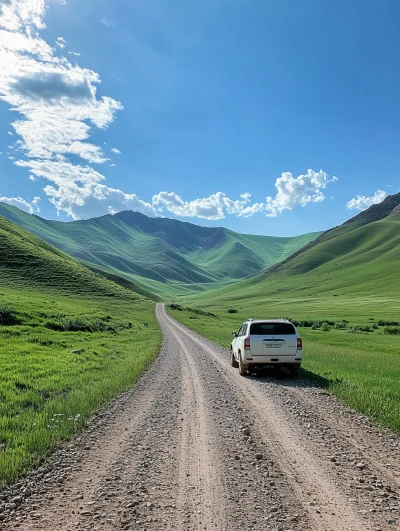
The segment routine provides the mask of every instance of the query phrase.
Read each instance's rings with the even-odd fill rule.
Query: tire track
[[[215,506],[215,500],[225,500],[226,496],[216,466],[219,461],[216,457],[213,448],[213,432],[209,415],[206,406],[206,399],[199,372],[187,348],[173,327],[166,323],[160,307],[157,307],[157,317],[167,328],[179,347],[183,378],[183,389],[181,406],[182,418],[182,430],[180,439],[179,464],[179,488],[177,501],[179,520],[177,528],[183,530],[212,528],[225,529],[226,518],[223,503]]]

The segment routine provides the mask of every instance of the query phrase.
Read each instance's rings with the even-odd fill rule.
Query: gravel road
[[[335,531],[400,530],[400,440],[394,436],[377,430],[362,416],[343,406],[331,395],[303,380],[280,379],[259,375],[243,378],[229,365],[229,352],[199,336],[168,316],[163,305],[158,304],[156,312],[165,337],[160,355],[135,388],[122,395],[97,417],[78,440],[61,448],[54,457],[25,480],[0,495],[0,530],[20,529],[28,531],[212,530]]]

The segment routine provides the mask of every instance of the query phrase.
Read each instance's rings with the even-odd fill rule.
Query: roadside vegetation
[[[161,335],[154,314],[154,303],[95,274],[40,240],[0,218],[0,399],[0,487],[12,482],[46,457],[59,442],[69,438],[83,428],[88,417],[105,405],[112,397],[132,386],[157,355],[161,339]]]
[[[339,305],[336,298],[324,296],[324,299],[300,300],[273,297],[272,301],[260,300],[247,301],[242,299],[236,309],[238,313],[232,313],[232,300],[225,305],[210,298],[197,308],[194,298],[190,302],[190,308],[178,305],[167,307],[169,314],[191,329],[229,349],[232,331],[237,331],[244,320],[250,317],[255,319],[289,317],[297,326],[303,339],[304,353],[302,376],[324,387],[345,401],[348,405],[369,416],[383,426],[400,432],[400,337],[398,333],[400,323],[394,317],[400,315],[400,301],[383,304],[380,299],[371,297],[356,301],[351,297],[342,297]],[[205,312],[206,308],[208,316],[195,311]]]

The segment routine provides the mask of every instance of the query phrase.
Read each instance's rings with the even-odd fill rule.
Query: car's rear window
[[[289,323],[280,323],[256,323],[251,325],[250,331],[250,335],[274,335],[272,336],[281,335],[291,335],[296,333],[293,325]]]

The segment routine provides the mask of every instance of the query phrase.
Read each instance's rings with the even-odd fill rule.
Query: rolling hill
[[[117,284],[91,271],[69,256],[18,226],[0,216],[0,286],[11,286],[19,289],[35,291],[48,289],[73,296],[86,295],[98,295],[104,297],[110,297],[127,296],[128,292]]]
[[[82,262],[97,272],[105,273],[114,280],[122,277],[132,282],[136,291],[144,290],[144,294],[151,292],[158,296],[166,296],[203,291],[223,286],[250,277],[283,260],[316,238],[321,233],[313,233],[290,238],[285,238],[239,234],[224,228],[208,228],[168,218],[151,218],[136,212],[128,211],[82,221],[66,222],[50,221],[24,212],[12,206],[0,202],[0,214]]]
[[[224,289],[215,291],[212,295],[212,301],[219,305],[231,301],[246,301],[246,304],[267,304],[272,297],[282,300],[286,297],[295,298],[305,298],[309,297],[322,298],[332,296],[339,297],[344,296],[348,297],[365,296],[397,298],[400,283],[400,193],[388,197],[380,204],[371,207],[338,227],[325,232],[312,242],[280,263],[249,279],[238,283],[228,290]],[[200,297],[198,301],[201,307],[203,299]],[[212,303],[209,296],[207,304]]]

